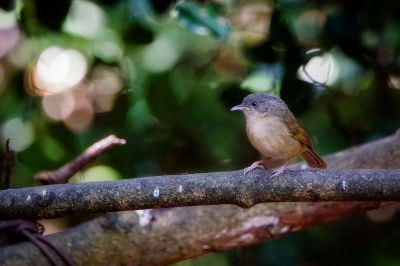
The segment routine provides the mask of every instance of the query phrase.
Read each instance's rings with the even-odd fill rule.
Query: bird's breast
[[[301,153],[302,149],[300,142],[293,138],[291,133],[284,122],[281,121],[279,117],[267,116],[269,115],[261,117],[251,117],[246,119],[246,127],[248,138],[251,143],[262,155],[276,159],[285,159],[294,157]]]

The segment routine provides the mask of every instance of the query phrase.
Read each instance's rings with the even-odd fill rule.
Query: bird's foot
[[[286,162],[284,165],[279,168],[275,170],[273,170],[273,172],[271,176],[268,178],[272,178],[271,179],[276,177],[283,173],[285,169],[286,165]]]
[[[288,163],[290,162],[291,158],[288,158],[282,166],[275,170],[274,169],[272,174],[269,178],[271,179],[276,177],[283,173]]]
[[[245,175],[253,170],[257,168],[265,169],[263,165],[264,161],[265,160],[259,160],[261,161],[257,161],[253,163],[253,164],[248,167],[244,169],[244,175]]]

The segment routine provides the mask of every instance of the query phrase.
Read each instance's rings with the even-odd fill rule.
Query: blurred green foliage
[[[245,167],[258,158],[257,152],[250,146],[245,135],[243,117],[229,112],[230,107],[239,103],[246,94],[256,91],[267,91],[281,96],[310,134],[319,152],[325,154],[391,134],[400,126],[400,24],[398,14],[400,1],[309,1],[305,0],[249,1],[226,0],[202,1],[99,0],[93,1],[8,0],[0,2],[0,126],[1,146],[10,137],[12,147],[17,150],[17,166],[13,169],[12,182],[14,187],[35,185],[32,176],[40,170],[55,168],[73,158],[98,139],[112,133],[127,139],[127,144],[109,152],[76,177],[76,181],[129,178],[147,175],[233,170]],[[178,265],[400,265],[400,257],[397,251],[400,233],[396,226],[397,216],[376,224],[362,216],[318,228],[264,244],[183,262]]]

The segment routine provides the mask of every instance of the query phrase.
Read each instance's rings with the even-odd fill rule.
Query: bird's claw
[[[244,175],[245,175],[253,170],[257,168],[265,169],[262,163],[262,161],[257,161],[255,162],[251,165],[250,166],[245,168],[244,171]]]
[[[271,179],[276,177],[283,173],[285,169],[285,164],[284,166],[279,168],[280,169],[274,170],[273,171],[273,172],[271,176],[269,178]]]

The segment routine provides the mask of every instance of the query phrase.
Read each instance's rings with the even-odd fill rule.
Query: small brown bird
[[[231,111],[241,110],[244,114],[246,119],[246,127],[247,135],[251,143],[265,158],[255,162],[244,170],[244,175],[256,168],[264,168],[263,164],[272,160],[284,160],[285,162],[278,170],[274,170],[272,177],[277,176],[282,173],[285,167],[290,160],[300,155],[304,158],[310,167],[317,168],[325,168],[326,164],[315,152],[312,147],[310,140],[305,131],[299,124],[296,119],[283,100],[277,97],[267,93],[254,93],[245,97],[242,104],[233,107]]]

